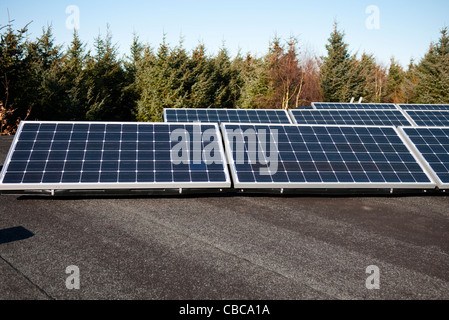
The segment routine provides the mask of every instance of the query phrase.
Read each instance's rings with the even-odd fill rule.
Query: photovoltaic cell
[[[216,124],[121,123],[44,122],[30,122],[22,121],[0,176],[0,189],[20,190],[34,189],[137,188],[185,188],[230,187],[230,179],[226,166],[220,132]]]
[[[401,129],[408,137],[425,160],[433,172],[436,177],[436,180],[440,188],[449,188],[449,128],[425,127],[405,127]]]
[[[410,110],[405,112],[407,113],[417,126],[422,126],[445,127],[449,126],[449,110],[447,111],[425,110],[427,111],[419,110]]]
[[[298,110],[289,110],[297,124],[318,124],[341,125],[366,125],[389,126],[407,126],[412,125],[400,110]]]
[[[435,184],[428,175],[393,127],[346,126],[270,125],[222,124],[222,130],[235,187],[248,188],[434,188]],[[257,148],[253,147],[256,140]]]
[[[316,109],[341,109],[345,110],[350,109],[360,109],[358,110],[366,109],[370,110],[375,109],[373,110],[382,109],[394,110],[398,109],[395,104],[377,103],[338,103],[318,102],[313,102],[312,107]]]
[[[253,123],[263,123],[286,124],[292,123],[285,109],[216,109],[208,108],[210,109],[187,108],[164,108],[164,122],[193,122],[220,123],[224,122]]]
[[[399,104],[398,106],[403,110],[438,110],[445,111],[443,110],[449,111],[449,104]]]

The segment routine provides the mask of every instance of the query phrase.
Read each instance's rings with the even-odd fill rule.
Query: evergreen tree
[[[188,107],[188,99],[191,83],[190,58],[187,53],[183,46],[182,38],[177,46],[171,51],[169,57],[169,68],[172,69],[169,81],[170,91],[170,98],[172,106],[176,108],[184,107]]]
[[[122,65],[122,61],[117,58],[117,47],[112,44],[112,37],[108,28],[106,36],[103,40],[100,35],[95,40],[95,56],[88,56],[86,69],[88,89],[87,95],[88,103],[88,109],[86,116],[86,120],[119,121],[128,121],[133,119],[133,104],[127,99],[124,90],[129,84],[127,81],[126,73]]]
[[[34,107],[32,115],[36,118],[42,120],[65,120],[65,86],[64,77],[61,60],[62,59],[61,46],[55,45],[55,40],[52,31],[52,27],[48,26],[43,32],[42,36],[38,39],[34,46],[30,45],[33,51],[30,50],[30,56],[37,57],[33,64],[33,68],[37,82],[36,93],[37,93],[36,104]]]
[[[348,45],[344,41],[344,33],[338,30],[336,21],[334,24],[334,30],[331,35],[326,46],[327,56],[322,57],[321,76],[321,84],[324,100],[330,102],[335,102],[348,101],[351,97],[351,93],[348,87],[351,65],[351,57],[348,51]]]
[[[212,98],[211,103],[208,107],[219,108],[234,108],[235,102],[233,99],[233,93],[235,89],[232,86],[232,82],[235,77],[234,71],[231,66],[231,62],[226,48],[222,47],[219,51],[216,57],[215,57],[210,61],[212,70],[210,76],[212,83],[212,92],[209,92]]]
[[[336,22],[326,45],[327,55],[320,60],[313,56],[298,55],[297,39],[290,39],[283,45],[277,36],[270,43],[268,53],[259,59],[248,53],[245,57],[239,54],[232,60],[224,45],[216,55],[207,55],[205,46],[201,43],[190,54],[184,49],[182,40],[173,49],[166,43],[165,37],[156,52],[148,45],[143,45],[135,33],[129,56],[119,58],[109,30],[103,39],[100,34],[95,40],[93,53],[85,53],[85,47],[75,30],[71,42],[64,53],[61,46],[57,45],[50,26],[46,27],[38,38],[31,40],[25,37],[27,27],[13,31],[12,23],[0,28],[0,134],[12,134],[21,119],[58,120],[77,120],[162,121],[163,108],[269,108],[294,107],[308,104],[312,101],[331,101],[346,102],[353,98],[363,97],[365,102],[449,103],[449,37],[447,28],[442,29],[439,41],[432,45],[418,65],[412,61],[405,71],[393,58],[388,69],[377,63],[373,55],[363,53],[360,57],[350,54],[342,32],[338,30]]]
[[[364,102],[378,103],[382,101],[383,92],[386,73],[384,69],[376,62],[375,57],[371,54],[363,53],[360,59],[357,59],[356,55],[353,55],[350,60],[351,62],[348,72],[348,77],[346,85],[344,87],[344,92],[343,96],[347,98],[341,101],[347,101],[354,96],[355,99],[362,97]]]
[[[244,80],[244,84],[242,88],[238,104],[242,108],[271,108],[274,102],[275,90],[271,83],[267,74],[266,61],[262,58],[253,58],[249,55],[246,60],[246,65],[245,71],[242,76]]]
[[[211,78],[212,68],[210,61],[206,54],[205,48],[203,44],[199,44],[193,51],[192,56],[190,60],[191,70],[190,94],[189,98],[190,102],[189,105],[193,108],[209,108],[212,104],[212,98],[211,94],[213,90],[213,82]]]
[[[417,103],[449,103],[449,38],[448,29],[447,27],[441,30],[441,36],[437,44],[432,44],[428,52],[418,66],[417,70],[418,82],[416,90],[417,92]]]
[[[6,128],[9,128],[7,133],[9,134],[14,132],[20,119],[24,119],[28,117],[33,106],[31,103],[35,97],[35,90],[37,83],[33,81],[34,77],[31,69],[32,60],[28,58],[28,45],[25,38],[28,25],[23,28],[18,30],[14,30],[11,21],[8,24],[0,28],[3,32],[0,36],[0,99],[2,111],[0,121],[1,121],[0,134],[4,134]]]
[[[141,95],[142,91],[139,85],[138,78],[138,71],[141,67],[143,62],[145,51],[145,47],[140,41],[138,36],[135,33],[133,37],[133,42],[130,48],[131,55],[127,59],[124,64],[126,79],[126,85],[123,89],[123,93],[130,105],[131,110],[133,119],[137,117],[137,112],[138,106],[137,102]]]
[[[389,70],[387,80],[385,97],[384,101],[390,103],[404,103],[404,89],[405,73],[401,65],[396,62],[394,58],[391,58]]]
[[[142,94],[138,102],[138,119],[141,121],[163,121],[163,109],[181,106],[181,104],[177,105],[180,92],[180,81],[174,74],[180,71],[175,69],[174,66],[179,65],[181,52],[173,53],[167,44],[164,36],[163,40],[156,54],[152,63],[146,64],[145,68],[140,71],[140,83]]]
[[[85,45],[82,43],[76,30],[74,30],[72,41],[63,58],[63,67],[65,94],[66,101],[62,107],[65,108],[63,116],[61,120],[81,121],[86,119],[87,108],[88,104],[87,97],[88,88],[87,83],[86,62],[87,56],[85,52]]]
[[[418,82],[417,71],[417,66],[412,59],[407,70],[404,75],[404,81],[403,79],[402,90],[404,95],[404,99],[403,102],[406,103],[416,103],[417,99],[417,95],[416,90]]]

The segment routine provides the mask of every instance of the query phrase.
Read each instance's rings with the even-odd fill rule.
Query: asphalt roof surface
[[[312,299],[449,299],[449,199],[445,196],[315,196],[249,195],[244,194],[221,194],[153,196],[79,197],[52,197],[13,195],[0,195],[0,299],[150,299],[154,300],[171,299],[248,299],[289,300]],[[70,290],[66,286],[66,267],[75,265],[80,269],[80,289]],[[371,275],[365,272],[369,265],[376,265],[380,271],[379,289],[367,289],[366,280]],[[0,164],[4,162],[12,137],[0,137]]]

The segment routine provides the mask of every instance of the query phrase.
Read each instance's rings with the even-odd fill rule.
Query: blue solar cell
[[[42,181],[42,183],[60,183],[62,176],[62,172],[55,172],[47,171],[49,172],[45,172]]]
[[[113,183],[118,182],[118,172],[116,171],[103,171],[100,173],[99,182],[102,183]]]

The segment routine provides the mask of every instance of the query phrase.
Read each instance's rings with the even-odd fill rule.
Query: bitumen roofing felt
[[[0,194],[0,299],[48,299],[69,300],[92,299],[188,299],[258,299],[281,300],[322,299],[449,299],[449,199],[445,196],[374,195],[370,196],[235,194],[220,194],[129,196],[92,196],[58,197]],[[0,137],[0,165],[4,161],[13,137]],[[79,273],[79,289],[68,289],[67,282],[71,279],[70,266],[76,266]],[[372,264],[378,268],[379,279],[373,280],[369,271]],[[367,289],[367,282],[379,284],[379,289]]]

